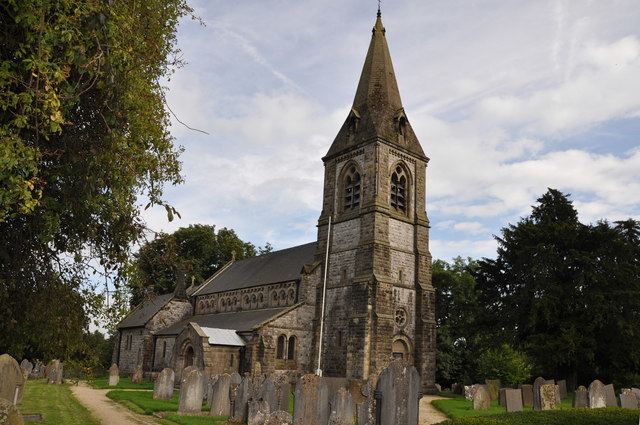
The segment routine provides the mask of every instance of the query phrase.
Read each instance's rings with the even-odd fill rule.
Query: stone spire
[[[337,155],[357,145],[377,139],[381,139],[422,158],[426,157],[408,121],[403,108],[398,87],[386,38],[386,31],[383,25],[380,10],[378,12],[371,40],[350,113],[329,150],[327,158]]]
[[[187,299],[186,286],[186,275],[183,269],[178,268],[175,273],[176,277],[176,286],[174,290],[174,299]]]

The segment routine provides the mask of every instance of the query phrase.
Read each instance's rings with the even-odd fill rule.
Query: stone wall
[[[132,328],[122,329],[120,332],[119,344],[120,342],[118,363],[121,373],[126,374],[131,374],[139,363],[144,359],[142,358],[144,349],[145,338],[150,335],[149,331],[142,327],[138,328]]]
[[[156,337],[155,344],[155,350],[154,361],[152,371],[160,371],[167,367],[171,367],[171,358],[173,351],[175,340],[176,338],[173,336],[163,336],[159,337]]]
[[[296,281],[247,288],[219,293],[197,296],[195,314],[207,314],[224,312],[241,311],[268,308],[293,306],[298,300],[298,285]]]
[[[241,347],[235,347],[215,345],[210,345],[204,349],[204,370],[205,376],[210,376],[224,373],[231,374],[234,372],[241,372],[240,368],[241,354]]]

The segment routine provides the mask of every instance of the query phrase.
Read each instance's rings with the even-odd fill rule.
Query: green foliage
[[[188,278],[187,286],[191,283],[200,284],[233,258],[240,259],[256,256],[256,249],[253,244],[242,241],[232,229],[222,228],[215,232],[215,226],[197,224],[181,228],[170,234],[160,234],[153,240],[143,245],[137,254],[133,265],[135,272],[135,277],[131,282],[132,295],[131,304],[135,305],[142,301],[148,292],[159,294],[169,293],[175,289],[176,281],[176,272],[180,270],[184,271]],[[268,244],[263,248],[259,248],[261,254],[272,251],[272,245]]]
[[[454,382],[463,382],[470,383],[474,380],[477,358],[478,345],[481,340],[481,334],[475,331],[475,321],[478,309],[477,302],[476,285],[473,273],[477,267],[477,263],[471,259],[464,259],[457,257],[450,263],[440,260],[434,261],[432,268],[432,280],[436,295],[437,351],[436,370],[436,381],[444,385],[449,385]]]
[[[125,376],[121,376],[118,385],[114,387],[108,385],[108,377],[99,377],[95,379],[91,382],[91,387],[98,389],[125,389],[148,390],[153,389],[154,383],[151,381],[144,380],[140,383],[135,383],[131,382],[131,377]]]
[[[80,403],[73,395],[69,386],[65,385],[48,385],[44,379],[42,380],[30,380],[25,384],[22,402],[17,405],[22,414],[31,413],[41,413],[44,419],[38,424],[49,425],[99,425],[101,422],[93,418],[88,409]]]
[[[138,199],[148,199],[151,205],[163,205],[171,216],[176,212],[162,200],[163,185],[181,183],[179,156],[181,149],[175,146],[168,130],[169,118],[164,102],[164,88],[160,85],[181,64],[177,58],[176,35],[178,20],[192,12],[183,0],[116,1],[88,0],[5,0],[0,10],[0,182],[0,352],[8,352],[17,357],[68,358],[83,352],[83,338],[92,309],[102,304],[94,297],[96,280],[89,280],[88,271],[119,282],[125,278],[130,246],[141,237],[144,227],[137,204]]]
[[[605,381],[612,381],[619,386],[634,384],[640,365],[640,265],[640,223],[631,219],[613,224],[604,221],[591,225],[580,224],[577,212],[567,196],[550,188],[538,201],[531,215],[503,229],[498,241],[497,259],[480,261],[477,274],[478,303],[482,308],[477,317],[478,326],[497,343],[508,343],[528,354],[536,367],[534,374],[568,378],[570,386],[578,382],[586,383],[597,377]]]
[[[512,386],[524,382],[528,382],[531,377],[532,366],[529,360],[525,354],[515,350],[507,344],[504,344],[498,348],[486,350],[480,355],[478,363],[478,374],[486,379],[499,379],[503,385]]]

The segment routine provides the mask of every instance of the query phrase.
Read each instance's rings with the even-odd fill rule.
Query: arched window
[[[284,359],[285,357],[285,353],[286,341],[287,339],[285,335],[280,335],[277,340],[277,347],[276,358],[279,359]]]
[[[355,166],[356,165],[351,165],[348,170],[344,178],[344,188],[343,209],[346,211],[358,208],[360,204],[360,198],[361,178]]]
[[[296,337],[292,335],[289,339],[288,344],[287,359],[291,360],[295,360],[296,348]]]
[[[402,167],[397,166],[391,177],[391,189],[390,202],[392,207],[396,210],[401,212],[406,213],[407,209],[407,177]]]

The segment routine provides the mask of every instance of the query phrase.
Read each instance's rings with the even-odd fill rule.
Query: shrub
[[[502,384],[509,385],[515,385],[527,381],[531,376],[532,366],[527,356],[523,353],[515,350],[507,344],[505,344],[495,349],[490,349],[482,353],[479,359],[478,366],[478,375],[488,379],[500,379]]]

